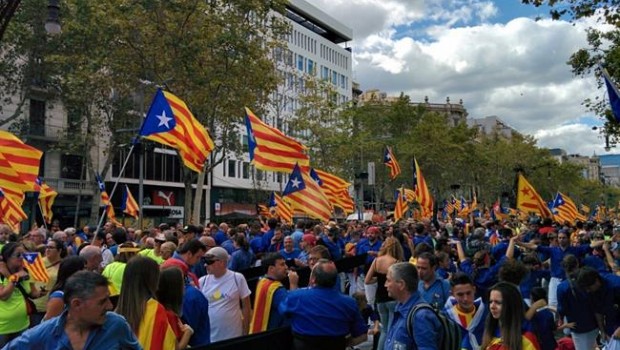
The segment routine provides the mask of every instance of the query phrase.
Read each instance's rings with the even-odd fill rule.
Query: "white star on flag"
[[[166,116],[166,112],[167,111],[163,110],[161,115],[157,115],[156,117],[158,118],[160,122],[159,121],[158,127],[161,127],[162,125],[166,125],[165,126],[168,130],[170,127],[168,123],[173,118],[169,118]]]
[[[300,182],[297,178],[293,178],[291,181],[292,183],[292,187],[297,188],[299,188],[301,181]]]

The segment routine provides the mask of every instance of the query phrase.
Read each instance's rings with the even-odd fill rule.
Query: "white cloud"
[[[471,0],[429,0],[425,1],[391,0],[316,0],[316,5],[353,28],[354,76],[364,90],[376,88],[394,95],[405,92],[415,101],[422,101],[427,95],[431,102],[442,103],[448,95],[453,103],[462,99],[471,117],[497,116],[521,132],[535,136],[542,147],[563,148],[568,152],[587,155],[603,153],[603,141],[586,125],[578,121],[590,114],[581,103],[586,97],[603,96],[605,92],[597,89],[595,77],[575,77],[566,63],[575,51],[587,45],[585,29],[591,25],[598,25],[591,20],[572,24],[566,22],[546,20],[536,21],[529,18],[515,18],[505,23],[492,23],[499,11],[493,1]]]

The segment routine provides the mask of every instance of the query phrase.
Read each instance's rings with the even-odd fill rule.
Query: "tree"
[[[46,57],[52,66],[61,91],[58,97],[70,115],[77,116],[72,131],[81,133],[81,137],[69,138],[64,146],[70,148],[74,140],[82,145],[85,138],[103,150],[103,163],[96,164],[91,156],[88,162],[89,172],[101,170],[103,176],[124,143],[131,137],[131,133],[120,134],[119,130],[136,129],[141,125],[141,115],[146,109],[157,86],[162,86],[184,100],[201,123],[209,128],[217,146],[206,169],[206,173],[230,154],[242,151],[238,126],[243,120],[243,106],[259,106],[268,102],[272,91],[279,81],[269,56],[273,49],[283,45],[282,37],[289,29],[282,18],[285,1],[186,1],[164,2],[149,0],[131,4],[118,0],[105,0],[93,2],[67,0],[63,7],[63,33]],[[193,190],[197,175],[183,168],[185,188],[185,212],[190,213]],[[23,24],[16,22],[15,28]]]

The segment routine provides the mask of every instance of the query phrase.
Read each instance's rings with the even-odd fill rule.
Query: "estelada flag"
[[[45,267],[43,260],[38,252],[26,252],[22,254],[24,266],[28,272],[32,280],[45,283],[49,283],[49,276]]]

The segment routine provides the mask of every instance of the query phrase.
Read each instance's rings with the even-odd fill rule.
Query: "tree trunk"
[[[203,166],[203,171],[198,174],[196,185],[196,190],[194,199],[192,215],[190,221],[192,223],[196,225],[200,225],[200,212],[201,204],[204,188],[204,183],[206,172]]]

